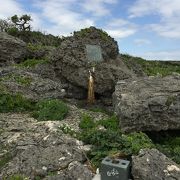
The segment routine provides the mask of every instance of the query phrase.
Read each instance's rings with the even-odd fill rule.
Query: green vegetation
[[[86,28],[79,30],[81,31],[75,32],[74,31],[75,36],[77,34],[82,37],[86,37],[90,35],[89,34],[94,30],[92,29],[96,27],[89,27],[91,28]],[[101,29],[96,29],[96,31],[98,31],[102,39],[106,41],[106,39],[107,41],[110,37],[107,32],[106,32]]]
[[[46,34],[39,31],[18,31],[17,28],[13,28],[12,30],[12,28],[8,30],[8,34],[10,34],[11,35],[19,38],[25,42],[28,43],[45,46],[54,46],[56,47],[60,45],[62,41],[62,39],[60,37],[54,36],[50,34]]]
[[[36,44],[28,43],[28,44],[27,48],[32,51],[44,50],[43,49],[47,47],[40,44]]]
[[[16,74],[10,74],[8,75],[1,78],[0,77],[0,81],[12,80],[21,85],[25,86],[29,86],[31,84],[32,80],[33,79],[27,76],[23,76]]]
[[[120,130],[119,125],[119,121],[116,116],[112,116],[106,119],[102,119],[96,122],[93,118],[86,114],[82,114],[81,121],[79,125],[81,131],[80,133],[76,132],[65,126],[60,129],[65,133],[67,133],[76,137],[81,140],[86,144],[90,144],[94,146],[93,147],[91,151],[87,154],[93,165],[94,166],[98,167],[99,166],[102,159],[106,156],[118,156],[127,158],[131,155],[133,154],[137,154],[141,148],[150,148],[154,147],[153,143],[152,142],[145,133],[132,133],[128,135],[124,135]]]
[[[8,91],[6,86],[1,82],[1,78],[0,81],[0,92],[2,93],[3,91],[3,93]]]
[[[78,135],[78,133],[65,124],[62,125],[58,128],[61,130],[62,130],[64,134],[68,134],[73,137],[76,138]]]
[[[158,149],[168,157],[170,158],[177,163],[180,164],[180,137],[178,136],[174,137],[166,137],[162,139],[161,140],[161,141],[156,144],[157,149]]]
[[[62,40],[60,37],[51,35],[52,34],[46,34],[39,31],[31,31],[32,28],[30,22],[32,20],[30,15],[25,14],[20,16],[16,15],[13,16],[9,19],[11,20],[0,19],[0,32],[6,32],[11,35],[19,38],[25,42],[28,43],[32,43],[37,45],[48,46],[58,46],[61,44]]]
[[[34,108],[34,102],[30,101],[31,100],[26,99],[20,94],[13,95],[8,93],[0,93],[0,111],[1,113],[12,112],[19,112],[32,111]]]
[[[30,31],[31,27],[29,23],[31,20],[32,22],[31,16],[30,16],[26,14],[23,15],[19,17],[16,15],[12,16],[11,19],[12,22],[17,29],[21,31]]]
[[[50,62],[46,59],[28,59],[23,62],[21,62],[21,63],[16,65],[17,67],[30,68],[34,68],[36,65],[41,64],[47,64]]]
[[[85,130],[86,129],[87,130],[93,128],[95,128],[96,124],[92,118],[88,115],[87,114],[83,114],[81,118],[81,121],[79,125],[80,128]]]
[[[162,137],[158,144],[155,140],[154,143],[146,134],[141,132],[137,133],[131,133],[126,135],[121,132],[119,126],[119,122],[116,116],[112,116],[106,119],[102,119],[96,122],[93,118],[86,114],[83,114],[80,122],[79,126],[81,130],[80,133],[73,130],[65,125],[60,128],[66,133],[81,140],[86,144],[90,144],[93,145],[92,150],[87,154],[94,167],[95,166],[98,167],[102,159],[107,156],[118,157],[128,158],[129,156],[138,154],[139,150],[145,148],[157,148],[163,153],[176,162],[180,164],[180,137],[174,137],[168,136],[170,137],[163,138]]]
[[[36,105],[36,109],[33,113],[33,117],[39,120],[62,120],[64,119],[68,112],[68,108],[66,104],[59,100],[55,99],[51,100],[43,100],[37,103]]]
[[[127,54],[121,54],[121,56],[123,60],[130,69],[131,69],[134,63],[136,63],[140,65],[145,73],[149,76],[154,76],[159,75],[166,76],[172,74],[174,72],[179,73],[180,75],[180,63],[167,61],[148,61],[143,59],[139,57],[134,57]]]
[[[38,102],[37,103],[32,101],[25,98],[20,94],[15,94],[15,95],[8,93],[2,93],[1,91],[0,96],[0,113],[15,112],[28,112],[26,111],[32,112],[32,115],[33,117],[38,119],[39,120],[63,120],[67,114],[68,112],[68,108],[66,104],[59,100],[55,99],[46,100],[42,100]]]
[[[32,78],[24,76],[16,75],[11,77],[14,78],[14,79],[17,83],[25,86],[29,86],[31,84],[32,80]]]
[[[93,112],[98,112],[106,114],[109,114],[109,112],[102,108],[98,107],[93,107],[95,108],[92,107],[87,109]]]
[[[0,169],[6,165],[12,158],[12,155],[8,152],[0,158]]]
[[[16,174],[18,175],[13,175],[9,177],[7,178],[9,179],[4,178],[3,180],[29,180],[29,178],[24,176],[25,175],[20,175]]]

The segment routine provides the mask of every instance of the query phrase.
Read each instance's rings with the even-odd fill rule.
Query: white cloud
[[[53,34],[60,35],[66,35],[75,30],[78,30],[82,28],[87,27],[94,25],[94,23],[93,19],[86,17],[80,12],[76,12],[76,10],[71,8],[74,6],[72,5],[77,5],[79,1],[75,0],[47,0],[43,1],[43,2],[39,0],[40,1],[35,1],[35,6],[39,8],[41,12],[40,13],[41,18],[51,23],[51,27],[44,27],[45,30],[52,33]]]
[[[175,19],[171,19],[173,20],[163,21],[159,24],[152,24],[148,26],[154,31],[158,33],[159,35],[170,38],[180,38],[180,24],[179,22],[180,18],[177,23]]]
[[[180,38],[180,13],[180,1],[178,0],[150,0],[152,1],[146,0],[137,0],[129,9],[130,18],[142,17],[146,15],[156,15],[160,18],[160,22],[158,23],[148,25],[149,28],[154,31],[160,35],[164,37],[173,38]]]
[[[1,1],[0,4],[0,18],[3,19],[7,19],[9,17],[14,16],[12,15],[16,14],[20,15],[24,13],[24,11],[20,4],[13,0],[4,0],[6,1],[0,0]]]
[[[110,10],[107,5],[115,4],[119,1],[117,0],[84,0],[81,4],[81,5],[84,10],[84,11],[92,13],[93,16],[103,16],[107,15],[106,16],[111,14]]]
[[[140,56],[148,60],[180,60],[180,49],[178,50],[173,50],[163,51],[147,52],[140,54],[134,54],[132,55],[139,56]]]
[[[137,25],[134,24],[124,19],[119,18],[117,19],[112,19],[107,25],[105,29],[107,33],[108,32],[112,37],[119,39],[120,38],[124,38],[134,34],[135,32],[136,34],[137,28],[138,30]]]
[[[146,0],[138,0],[129,8],[130,17],[140,17],[146,15],[156,14],[160,15],[164,17],[177,16],[175,15],[179,14],[180,8],[180,1],[178,0],[150,0],[152,1]]]
[[[136,39],[135,38],[134,43],[139,46],[145,45],[147,45],[151,44],[151,41],[147,39]]]
[[[124,38],[129,36],[135,33],[137,31],[134,29],[135,30],[131,29],[117,29],[113,30],[111,29],[107,29],[106,32],[111,36],[114,38],[120,39],[118,38]]]

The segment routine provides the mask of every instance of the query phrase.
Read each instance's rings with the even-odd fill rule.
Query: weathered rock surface
[[[55,70],[56,76],[62,78],[62,77],[73,85],[87,89],[89,73],[89,70],[92,70],[92,66],[95,66],[95,71],[94,75],[95,79],[95,92],[101,94],[106,95],[106,94],[110,95],[114,90],[115,85],[118,80],[127,79],[131,77],[132,75],[126,66],[122,67],[121,66],[123,63],[118,56],[118,49],[117,42],[113,39],[101,31],[93,27],[88,28],[90,29],[86,29],[79,32],[74,33],[74,36],[65,39],[58,48],[54,52],[52,58],[52,62],[54,66]],[[86,44],[95,45],[100,45],[102,52],[103,61],[98,63],[92,62],[88,62],[86,55]]]
[[[19,39],[9,35],[7,33],[1,32],[0,33],[0,67],[3,66],[9,65],[15,62],[19,62],[22,61],[27,54],[27,52],[26,43]]]
[[[59,82],[54,81],[48,78],[44,78],[37,74],[29,72],[25,69],[21,69],[13,67],[6,67],[8,68],[4,68],[0,69],[0,76],[1,84],[2,84],[6,87],[7,91],[9,91],[15,93],[21,93],[26,97],[33,100],[38,100],[46,98],[62,98],[66,95],[66,91],[63,89],[63,85]]]
[[[116,86],[116,89],[113,95],[113,98],[115,111],[119,117],[120,121],[120,125],[123,131],[127,132],[136,131],[154,131],[180,129],[180,75],[174,74],[175,75],[164,77],[165,78],[159,77],[151,77],[135,79],[134,81],[119,81]]]
[[[58,179],[71,180],[76,180],[80,179],[87,180],[91,180],[93,175],[92,173],[84,163],[86,161],[83,150],[83,143],[63,133],[59,127],[64,125],[76,131],[78,131],[81,113],[89,113],[96,117],[96,119],[101,119],[104,114],[100,113],[96,113],[87,111],[83,109],[79,109],[75,106],[69,105],[69,112],[67,117],[62,121],[49,121],[39,122],[33,118],[26,114],[0,114],[0,160],[5,160],[8,154],[8,158],[5,165],[0,164],[0,179],[14,175],[18,174],[27,177],[31,179],[40,178],[46,180],[54,180]]]
[[[54,49],[55,50],[56,48],[52,46],[41,46],[37,47],[39,46],[35,44],[33,45],[28,45],[27,48],[28,52],[27,50],[27,57],[31,59],[42,59],[46,58],[44,59],[49,59],[49,58],[51,55]]]
[[[138,156],[133,156],[132,159],[132,173],[134,180],[180,180],[180,166],[168,158],[163,154],[158,151],[159,150],[153,149],[145,149],[141,150]]]

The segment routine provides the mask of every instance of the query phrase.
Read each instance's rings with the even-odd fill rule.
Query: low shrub
[[[137,154],[141,148],[150,148],[154,147],[153,143],[152,142],[148,137],[147,135],[141,132],[142,133],[134,133],[127,135],[122,134],[122,133],[119,127],[119,122],[116,116],[112,116],[106,119],[97,121],[94,121],[91,117],[83,115],[79,126],[81,130],[81,132],[76,136],[86,144],[90,144],[94,146],[93,147],[92,149],[88,154],[88,156],[95,167],[99,166],[102,159],[106,156],[112,156],[115,154],[122,155],[126,157],[128,157],[132,155],[133,154]],[[98,127],[102,126],[105,128],[100,128]]]
[[[33,117],[37,119],[42,121],[43,120],[63,120],[67,114],[68,113],[68,109],[67,105],[63,102],[59,100],[55,99],[51,99],[53,100],[42,100],[36,104],[36,110],[32,113]]]
[[[180,164],[180,137],[178,136],[176,137],[167,137],[163,139],[160,140],[162,141],[156,144],[156,148],[163,153],[168,157],[170,158],[177,163]]]
[[[19,112],[30,111],[34,110],[34,102],[23,97],[21,94],[17,94],[13,95],[9,93],[0,93],[0,111],[1,113],[12,112]]]
[[[95,124],[96,125],[94,121],[89,115],[85,114],[83,114],[81,118],[81,120],[79,126],[80,128],[84,130],[93,128],[94,126],[95,128]]]

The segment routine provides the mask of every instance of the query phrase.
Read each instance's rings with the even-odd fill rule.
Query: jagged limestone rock
[[[69,127],[78,128],[78,123],[77,123],[80,119],[81,110],[76,108],[77,107],[70,106],[69,114],[64,121],[49,121],[39,122],[33,118],[26,114],[15,114],[8,113],[0,114],[0,131],[0,161],[4,160],[6,164],[2,165],[2,162],[0,165],[0,179],[4,179],[9,178],[13,175],[23,175],[30,179],[34,179],[38,177],[42,179],[62,179],[59,177],[63,177],[65,179],[73,178],[77,179],[79,178],[89,180],[91,180],[93,175],[91,171],[83,164],[86,159],[82,150],[82,141],[81,143],[77,140],[62,132],[59,127],[64,125],[65,122]],[[6,154],[9,154],[8,159],[6,158]]]
[[[73,36],[64,39],[64,40],[61,44],[54,52],[51,59],[56,73],[56,76],[60,78],[64,77],[65,80],[75,86],[80,87],[87,89],[88,84],[89,70],[92,70],[93,65],[95,67],[95,71],[93,75],[95,78],[95,92],[102,95],[111,95],[114,90],[115,85],[118,80],[130,78],[133,75],[125,68],[121,67],[122,63],[118,55],[118,46],[116,41],[112,38],[102,31],[93,27],[88,28],[77,32],[75,32]],[[86,48],[87,43],[89,45],[97,45],[101,47],[103,60],[102,62],[91,62],[87,59]]]
[[[8,33],[2,32],[0,32],[0,66],[4,66],[9,65],[16,62],[21,62],[25,58],[27,54],[27,50],[26,43],[19,39],[7,34]]]
[[[132,159],[132,173],[134,180],[179,180],[180,178],[180,166],[168,158],[163,154],[157,150],[155,149],[144,149],[140,151],[138,156],[133,156]]]
[[[113,100],[115,111],[118,116],[120,120],[120,124],[121,128],[124,132],[141,131],[150,131],[171,130],[175,130],[180,129],[180,75],[176,74],[173,75],[162,78],[163,77],[153,77],[139,78],[134,80],[120,81],[117,83],[115,91],[113,95]]]

